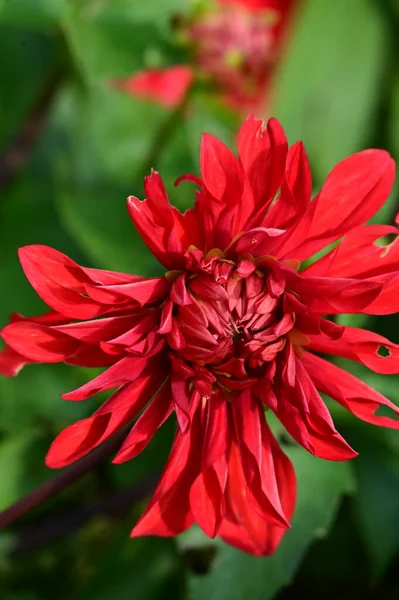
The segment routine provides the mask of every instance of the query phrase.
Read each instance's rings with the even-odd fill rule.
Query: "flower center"
[[[243,85],[252,85],[251,77],[256,77],[263,72],[272,59],[271,55],[273,40],[272,29],[275,16],[274,11],[268,11],[263,15],[255,14],[233,7],[220,9],[206,14],[189,27],[189,36],[194,44],[196,55],[196,61],[203,73],[208,76],[217,84],[224,88],[241,89]]]
[[[202,260],[195,272],[181,275],[175,280],[171,294],[174,300],[173,327],[167,338],[174,357],[184,361],[187,366],[195,372],[195,378],[199,381],[207,380],[207,389],[210,394],[210,384],[217,383],[231,390],[244,388],[252,384],[272,370],[280,354],[286,351],[287,336],[294,326],[294,315],[287,305],[286,300],[285,282],[277,277],[271,268],[259,269],[251,257],[244,258],[235,263],[215,255]],[[201,392],[204,396],[205,386],[201,384]]]

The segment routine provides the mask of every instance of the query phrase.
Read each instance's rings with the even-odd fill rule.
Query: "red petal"
[[[80,344],[78,341],[70,337],[51,328],[29,321],[19,321],[8,325],[3,329],[1,334],[6,343],[17,352],[31,360],[39,362],[55,363],[64,361],[76,352]]]
[[[173,207],[169,205],[167,198],[165,200],[169,207],[170,216],[173,220],[173,227],[161,219],[157,206],[158,200],[158,192],[156,197],[152,196],[148,197],[147,200],[141,201],[133,196],[129,196],[127,204],[129,213],[134,225],[144,242],[159,261],[168,269],[181,269],[185,267],[186,260],[184,256],[186,251],[191,244],[199,243],[198,224],[190,222]],[[152,177],[157,176],[153,172]]]
[[[136,323],[146,318],[141,315],[130,315],[126,316],[118,316],[99,319],[75,323],[70,323],[63,325],[56,325],[51,329],[65,334],[77,340],[83,341],[87,343],[95,344],[101,341],[111,340],[126,331],[131,329]]]
[[[187,93],[194,79],[194,75],[191,67],[184,65],[178,65],[163,69],[151,69],[135,73],[132,76],[125,80],[115,82],[115,85],[122,90],[133,96],[152,100],[168,108],[174,108],[180,105]]]
[[[294,291],[299,295],[301,300],[313,314],[318,314],[322,315],[331,314],[368,312],[369,305],[379,296],[384,285],[377,280],[346,279],[342,278],[316,277],[308,277],[287,271],[286,275],[287,283],[291,284]]]
[[[245,390],[234,399],[233,413],[235,426],[241,458],[241,463],[248,487],[255,501],[257,512],[263,517],[276,525],[288,527],[288,523],[281,504],[268,437],[268,431],[262,406],[259,400],[253,396],[249,390]]]
[[[98,376],[89,382],[78,388],[68,393],[62,394],[63,399],[75,401],[84,400],[100,392],[134,381],[142,374],[145,369],[150,369],[151,366],[154,367],[158,364],[158,368],[160,368],[159,363],[149,360],[148,357],[141,358],[137,357],[125,357],[120,360]]]
[[[223,455],[214,465],[201,473],[192,485],[190,491],[190,505],[195,520],[207,536],[214,538],[218,533],[225,513],[224,495],[227,479],[227,463],[226,459]]]
[[[107,311],[109,307],[102,305],[88,297],[85,285],[91,283],[90,279],[76,263],[63,254],[49,247],[36,245],[37,246],[27,246],[19,249],[19,258],[25,274],[32,286],[41,298],[51,307],[63,315],[76,319],[85,319],[97,317]]]
[[[77,422],[64,429],[55,439],[51,445],[46,457],[46,465],[50,468],[62,468],[79,459],[96,446],[106,430],[111,414],[104,414],[87,418]]]
[[[272,408],[286,429],[294,439],[313,455],[330,460],[346,460],[354,457],[358,454],[349,446],[335,428],[332,418],[318,393],[301,360],[297,359],[296,370],[296,388],[286,387],[277,394],[277,404]]]
[[[313,275],[366,278],[399,270],[399,231],[396,227],[381,225],[360,226],[346,234],[340,244],[319,260],[315,262],[302,272],[308,275]],[[379,245],[375,242],[382,237],[396,235],[395,240],[387,245]]]
[[[284,131],[276,119],[270,119],[265,128],[263,120],[257,120],[251,115],[244,123],[239,132],[238,143],[239,156],[249,181],[254,197],[255,206],[248,219],[245,229],[251,228],[262,225],[262,220],[280,185],[284,172],[288,146]]]
[[[171,400],[171,395],[170,386],[166,383],[162,388],[150,402],[148,406],[136,422],[112,462],[118,464],[122,463],[135,457],[144,449],[151,440],[154,434],[162,425],[172,413],[173,407]]]
[[[392,343],[386,338],[370,331],[359,329],[352,327],[345,327],[343,332],[339,339],[334,340],[328,339],[324,336],[320,335],[310,335],[311,344],[309,349],[324,353],[336,355],[361,362],[366,366],[377,373],[386,374],[395,374],[399,373],[399,345]]]
[[[280,258],[291,257],[300,260],[304,260],[357,226],[367,222],[385,202],[391,190],[395,175],[395,165],[392,159],[386,151],[373,149],[360,152],[349,157],[340,162],[330,173],[320,193],[309,206],[310,223],[305,213],[303,220],[306,225],[305,232],[301,227],[293,234],[279,253]]]
[[[141,306],[148,304],[161,299],[165,296],[171,286],[165,277],[159,277],[161,278],[144,279],[138,282],[104,286],[100,290],[115,292],[135,301]]]
[[[302,216],[307,208],[311,198],[312,186],[312,180],[309,162],[302,142],[298,142],[290,148],[287,157],[287,163],[285,173],[282,181],[280,194],[277,200],[272,206],[264,221],[266,227],[285,229],[290,226]]]
[[[190,416],[193,421],[193,425],[187,435],[177,434],[166,465],[157,488],[144,513],[132,531],[131,538],[143,535],[172,536],[180,533],[192,525],[194,519],[190,510],[189,491],[192,484],[197,475],[199,458],[197,449],[200,442],[200,427],[198,405],[199,395],[190,406]]]
[[[77,422],[64,430],[53,442],[46,458],[46,464],[51,468],[59,468],[67,465],[82,457],[114,434],[130,422],[150,399],[159,386],[159,380],[151,374],[143,377],[134,383],[123,386],[119,389],[95,412],[93,416]]]
[[[382,395],[349,373],[327,361],[308,352],[304,352],[302,361],[304,366],[318,389],[332,398],[350,411],[359,418],[369,423],[395,429],[399,429],[399,408]],[[377,410],[380,406],[385,406],[391,409],[395,413],[395,417],[380,416],[375,414]]]
[[[226,516],[219,531],[219,536],[228,543],[255,556],[269,555],[274,552],[287,528],[275,525],[261,517],[257,512],[252,510],[248,495],[249,491],[242,467],[238,450],[236,444],[232,444],[230,455],[228,489],[226,493]],[[277,468],[284,508],[288,518],[291,518],[295,501],[295,476],[292,466],[281,450],[275,447]]]
[[[207,402],[206,420],[203,438],[201,468],[204,472],[222,457],[228,451],[230,437],[229,434],[229,426],[227,410],[227,400],[222,392],[218,392],[211,397]]]
[[[0,374],[9,377],[13,377],[17,375],[24,366],[30,362],[30,361],[16,352],[12,348],[6,347],[0,352]]]
[[[225,202],[230,204],[238,201],[242,188],[242,177],[237,160],[229,149],[217,138],[209,134],[203,134],[201,143],[200,166],[203,183],[209,192],[216,200]]]

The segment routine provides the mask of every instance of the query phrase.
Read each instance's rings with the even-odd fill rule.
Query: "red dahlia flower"
[[[369,149],[345,159],[332,171],[318,195],[311,201],[312,182],[308,161],[301,142],[288,149],[285,134],[276,119],[266,125],[250,116],[242,127],[238,139],[238,159],[215,137],[203,135],[200,161],[202,177],[182,176],[197,186],[195,207],[182,214],[170,205],[160,177],[155,171],[145,181],[146,201],[128,198],[129,213],[142,238],[167,271],[164,277],[147,279],[128,274],[84,268],[56,250],[41,245],[21,248],[20,261],[30,283],[52,310],[44,316],[27,318],[17,315],[0,333],[7,344],[0,363],[4,374],[11,375],[27,362],[63,362],[76,365],[108,367],[103,373],[81,387],[62,396],[77,402],[104,390],[117,389],[93,415],[66,428],[52,443],[45,462],[52,468],[65,467],[96,447],[140,414],[113,461],[119,464],[138,455],[167,418],[177,418],[177,433],[157,490],[131,535],[175,536],[197,521],[202,530],[254,555],[272,554],[289,524],[295,505],[295,478],[293,468],[272,434],[264,414],[272,410],[292,437],[315,457],[344,461],[357,455],[337,431],[321,396],[322,392],[368,423],[399,429],[398,410],[388,399],[318,354],[332,354],[358,361],[380,374],[399,373],[399,347],[381,336],[361,329],[340,326],[326,317],[343,313],[392,314],[399,309],[399,246],[396,241],[384,248],[374,243],[379,237],[399,232],[392,226],[363,225],[382,206],[394,181],[394,163],[386,151]],[[315,263],[301,270],[301,263],[341,237],[342,241]],[[377,415],[380,405],[393,409],[392,417]]]
[[[191,51],[191,65],[178,65],[163,69],[154,68],[136,73],[127,79],[116,84],[119,88],[135,96],[152,99],[166,107],[176,107],[183,101],[195,78],[205,79],[218,90],[227,104],[244,112],[254,109],[264,100],[265,91],[273,74],[295,0],[217,0],[181,27]]]

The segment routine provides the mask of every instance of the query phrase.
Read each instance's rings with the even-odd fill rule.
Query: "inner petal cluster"
[[[170,299],[163,309],[163,324],[160,331],[168,330],[167,337],[172,361],[177,371],[191,377],[197,390],[206,399],[220,386],[227,394],[255,385],[260,379],[272,382],[280,358],[286,363],[289,358],[291,345],[290,334],[294,328],[295,318],[290,301],[290,291],[286,292],[285,281],[277,276],[273,270],[264,266],[260,267],[251,256],[236,261],[225,259],[220,251],[214,251],[202,259],[194,272],[178,275],[172,286]]]

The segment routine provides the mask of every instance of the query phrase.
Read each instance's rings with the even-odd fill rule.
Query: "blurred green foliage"
[[[86,265],[151,275],[161,271],[138,237],[125,211],[126,195],[143,196],[142,175],[152,166],[162,173],[173,202],[183,209],[193,203],[193,193],[188,184],[173,189],[173,181],[184,172],[198,172],[199,133],[209,131],[231,144],[239,120],[212,100],[203,89],[194,89],[189,109],[176,115],[152,103],[127,97],[112,87],[111,80],[148,66],[165,66],[185,61],[182,48],[173,41],[172,18],[191,9],[185,0],[35,0],[0,0],[0,273],[1,277],[0,316],[2,325],[13,310],[29,315],[44,309],[25,279],[17,261],[17,247],[32,243],[50,244]],[[63,522],[99,498],[105,498],[161,469],[171,442],[172,429],[165,428],[140,458],[122,466],[103,465],[0,536],[0,597],[4,600],[171,598],[234,600],[248,596],[251,600],[347,597],[354,581],[365,598],[397,598],[399,593],[398,567],[399,541],[399,443],[393,432],[375,430],[332,406],[336,424],[361,456],[346,465],[322,462],[290,447],[299,478],[299,498],[292,529],[273,558],[254,559],[218,542],[208,541],[195,528],[177,540],[128,540],[129,530],[143,507],[139,501],[110,516],[93,509],[93,517],[61,539],[42,540],[48,519]],[[317,190],[330,168],[343,156],[369,146],[385,147],[399,159],[399,11],[397,2],[373,0],[302,0],[278,74],[273,105],[266,110],[281,119],[291,141],[303,139],[308,150]],[[8,505],[53,475],[42,464],[47,445],[62,427],[92,412],[95,403],[68,403],[57,396],[87,380],[86,370],[56,366],[27,367],[16,380],[0,379],[0,509]],[[398,379],[371,374],[356,365],[356,374],[399,403]],[[398,317],[361,323],[391,337],[397,336]],[[398,207],[396,191],[376,219],[391,223]],[[28,550],[18,550],[18,541],[38,526],[39,535]],[[16,168],[9,168],[10,153],[17,153]],[[359,323],[351,316],[343,317],[346,324]]]

